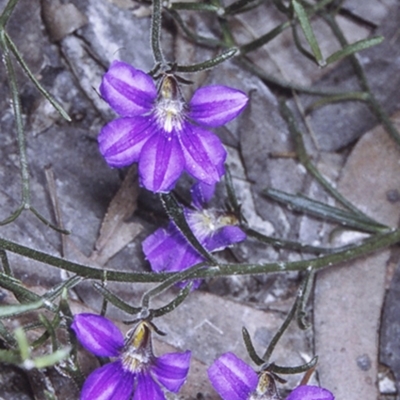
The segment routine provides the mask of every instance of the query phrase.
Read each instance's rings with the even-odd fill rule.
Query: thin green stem
[[[9,276],[13,276],[8,259],[6,252],[4,250],[0,250],[0,257],[3,268],[5,274]]]
[[[154,318],[160,317],[169,313],[176,309],[181,303],[185,300],[192,290],[193,286],[192,282],[190,282],[190,283],[186,285],[184,289],[181,290],[176,298],[166,305],[160,308],[156,309],[151,309],[150,312],[151,317]]]
[[[3,30],[9,19],[13,11],[19,0],[10,0],[7,4],[2,13],[0,17],[0,30]]]
[[[224,263],[220,263],[207,268],[201,263],[202,268],[189,277],[191,279],[237,275],[250,275],[291,271],[301,271],[311,267],[317,271],[334,265],[343,262],[350,261],[374,252],[391,246],[400,242],[400,229],[388,232],[375,235],[367,239],[359,245],[336,253],[310,259],[291,262],[279,262],[260,264],[250,264],[242,263],[238,264]],[[57,257],[23,246],[11,241],[0,238],[0,248],[4,250],[30,258],[67,271],[73,272],[80,276],[87,278],[98,280],[102,280],[106,274],[108,281],[125,282],[162,282],[176,273],[146,273],[120,272],[113,270],[98,269],[76,263]]]
[[[342,251],[356,247],[355,243],[339,247],[333,248],[322,247],[314,246],[299,242],[276,238],[264,235],[261,233],[251,228],[245,226],[241,226],[241,229],[250,237],[252,237],[264,243],[270,244],[271,246],[279,249],[283,248],[304,253],[315,254],[332,254],[337,252]]]
[[[186,66],[178,65],[173,68],[177,72],[191,73],[200,71],[212,68],[221,63],[235,56],[238,52],[238,48],[231,48],[226,50],[217,56],[211,59],[201,63]]]
[[[0,30],[0,43],[3,53],[3,60],[9,80],[9,84],[11,95],[12,104],[15,120],[17,131],[17,137],[20,159],[20,169],[22,184],[22,195],[21,204],[18,209],[14,212],[12,216],[14,219],[18,217],[24,208],[29,208],[30,206],[29,174],[24,131],[23,126],[22,113],[15,73],[11,60],[10,55],[5,36],[4,30]],[[0,225],[4,225],[5,222],[10,222],[10,216],[7,220],[0,222]]]
[[[281,33],[289,27],[290,27],[291,23],[290,20],[279,25],[273,29],[269,32],[265,34],[253,41],[241,46],[239,49],[240,49],[240,55],[244,55],[261,47],[265,44],[271,41]]]
[[[170,9],[175,10],[185,10],[200,11],[204,11],[217,13],[221,12],[219,7],[216,6],[212,4],[199,2],[173,2],[168,5],[169,10]]]
[[[151,45],[154,59],[155,63],[158,63],[164,65],[164,59],[161,48],[161,39],[162,17],[162,9],[161,0],[153,0],[153,5],[151,25]]]
[[[276,333],[269,344],[262,358],[266,364],[267,363],[268,363],[271,356],[277,344],[284,333],[288,327],[290,323],[294,317],[297,310],[300,299],[300,298],[298,295],[290,311],[285,319],[285,320]]]
[[[189,279],[197,271],[204,268],[207,265],[204,263],[200,263],[189,268],[181,272],[176,273],[164,280],[161,284],[147,292],[143,295],[141,303],[143,309],[148,309],[149,305],[150,299],[160,294],[169,288],[177,283]]]
[[[26,74],[39,91],[52,105],[60,114],[64,119],[70,122],[72,120],[69,116],[59,103],[54,99],[40,83],[36,78],[27,65],[18,49],[12,40],[5,31],[5,39],[7,43],[8,48],[12,51],[16,59]]]

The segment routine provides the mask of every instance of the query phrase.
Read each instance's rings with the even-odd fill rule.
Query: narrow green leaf
[[[63,118],[69,122],[71,122],[71,118],[67,113],[62,107],[39,82],[34,75],[30,70],[28,66],[25,62],[23,58],[18,49],[7,33],[5,31],[5,37],[7,45],[13,53],[18,62],[26,74],[42,95],[47,99]]]
[[[116,307],[124,311],[129,314],[133,315],[139,313],[142,309],[139,307],[133,307],[124,301],[107,289],[102,285],[98,283],[93,283],[93,287],[106,299],[112,304]]]
[[[293,8],[295,13],[298,18],[306,39],[310,46],[313,54],[318,64],[322,67],[326,65],[326,61],[324,60],[320,49],[312,28],[308,17],[307,13],[302,5],[298,1],[292,0]]]
[[[68,290],[73,288],[74,287],[84,279],[85,278],[75,275],[52,288],[48,291],[42,296],[44,299],[52,301],[62,294],[64,290]]]
[[[39,369],[49,367],[54,365],[58,363],[64,359],[68,356],[71,350],[70,346],[64,348],[60,349],[51,354],[38,357],[32,360],[35,367]]]
[[[13,364],[15,365],[19,365],[21,362],[21,358],[19,354],[14,351],[10,350],[6,350],[0,349],[0,362]]]
[[[33,303],[26,304],[10,305],[5,305],[0,307],[0,318],[4,318],[14,316],[23,313],[39,309],[39,308],[43,307],[44,303],[43,299]]]
[[[245,327],[242,327],[242,335],[244,343],[245,343],[246,349],[250,357],[255,364],[259,366],[265,364],[265,361],[261,358],[258,355],[255,349],[248,331]]]
[[[294,195],[274,189],[267,189],[263,191],[266,196],[286,205],[290,208],[299,211],[305,212],[318,217],[358,230],[369,233],[375,233],[378,231],[383,231],[389,229],[382,225],[372,223],[364,218],[351,212],[328,205],[306,197],[301,195]]]
[[[168,8],[175,10],[184,10],[201,11],[205,11],[217,13],[221,12],[222,9],[212,4],[207,3],[203,2],[171,2]]]
[[[193,282],[191,282],[187,285],[179,292],[177,297],[169,303],[161,308],[149,310],[153,318],[156,318],[164,315],[172,311],[178,307],[187,297],[191,291],[193,286]]]
[[[372,38],[364,39],[348,45],[336,52],[329,56],[326,61],[328,65],[329,64],[339,60],[347,56],[368,48],[379,44],[383,42],[384,38],[383,36],[378,36]]]
[[[14,335],[18,344],[19,351],[22,359],[24,361],[28,359],[30,354],[30,347],[25,333],[22,327],[18,327],[14,332]]]
[[[315,356],[311,361],[305,364],[299,366],[291,367],[284,367],[276,365],[273,363],[268,366],[268,370],[274,373],[279,374],[293,374],[302,373],[307,371],[312,368],[317,364],[318,360],[318,356]]]
[[[186,66],[178,65],[173,69],[177,72],[181,72],[188,73],[201,71],[209,69],[231,58],[237,54],[239,49],[235,47],[226,50],[217,56],[211,59],[201,63]]]

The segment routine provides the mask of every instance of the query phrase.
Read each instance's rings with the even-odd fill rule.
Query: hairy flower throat
[[[155,113],[158,124],[168,133],[172,132],[172,130],[181,130],[184,117],[184,102],[177,83],[174,77],[170,75],[166,75],[163,79],[161,83],[155,108]]]

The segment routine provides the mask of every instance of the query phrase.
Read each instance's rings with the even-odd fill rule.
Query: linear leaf
[[[379,44],[383,42],[384,38],[383,36],[378,36],[376,37],[361,40],[346,46],[345,47],[329,56],[326,61],[328,65],[329,64],[339,60],[347,56],[368,48]]]
[[[295,13],[298,18],[306,39],[310,46],[313,54],[318,64],[322,67],[326,65],[326,61],[324,60],[320,49],[309,20],[307,13],[302,5],[296,0],[292,0],[293,8]]]
[[[369,233],[376,233],[377,231],[383,231],[389,229],[382,225],[372,223],[364,218],[351,212],[328,205],[306,197],[301,195],[294,195],[274,189],[267,189],[263,191],[266,196],[279,202],[285,204],[294,210],[306,212],[310,214],[324,219],[329,220],[354,229]]]

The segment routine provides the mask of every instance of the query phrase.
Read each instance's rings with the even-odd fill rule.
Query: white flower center
[[[171,99],[161,98],[157,103],[155,109],[155,114],[158,124],[169,134],[173,129],[178,130],[182,130],[182,124],[184,117],[184,113],[183,111],[184,107],[184,103],[179,100],[175,100]]]
[[[232,216],[225,214],[218,215],[214,210],[209,210],[205,209],[203,210],[192,210],[188,213],[187,218],[189,224],[193,232],[198,239],[202,239],[213,234],[219,229],[229,225],[234,225],[238,222],[236,218]]]
[[[143,352],[139,353],[134,347],[129,347],[128,350],[121,354],[120,358],[122,363],[123,369],[130,372],[135,373],[145,369],[150,360],[149,356]]]

